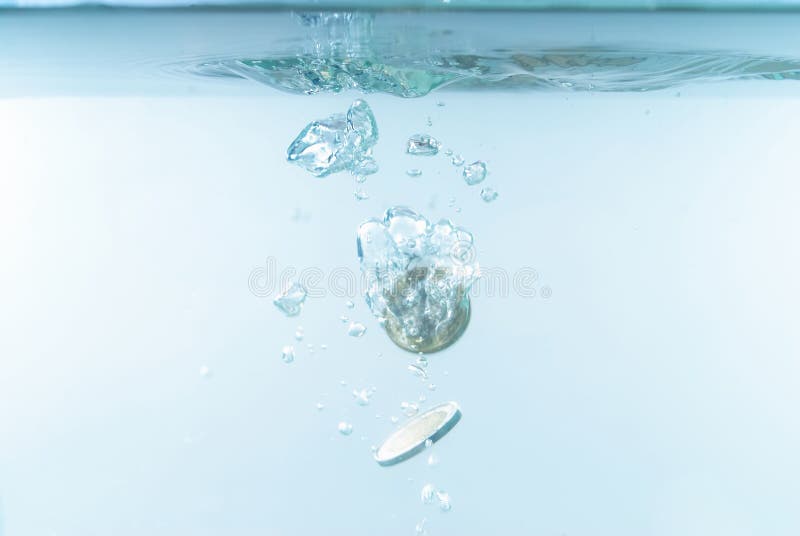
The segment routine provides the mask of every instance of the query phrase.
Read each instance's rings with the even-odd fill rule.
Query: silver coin
[[[379,465],[388,466],[407,460],[425,449],[426,440],[436,442],[450,431],[461,418],[461,412],[457,402],[447,402],[436,406],[410,420],[388,437],[375,452],[374,457]]]

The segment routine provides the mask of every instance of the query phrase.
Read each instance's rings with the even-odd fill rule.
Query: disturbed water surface
[[[0,535],[430,534],[795,535],[800,529],[797,507],[800,442],[796,315],[800,258],[796,146],[800,135],[795,14],[475,13],[308,13],[208,10],[2,12],[0,23],[0,193],[0,326]],[[375,463],[379,447],[398,427],[446,401],[456,401],[464,416],[437,443],[413,443],[419,454],[388,468]],[[469,285],[469,325],[450,347],[425,356],[398,347],[386,333],[393,315],[405,335],[431,331],[460,306]],[[365,262],[399,275],[414,292],[397,295],[363,273]],[[444,231],[468,233],[465,263],[432,247]],[[429,268],[433,258],[462,279],[406,278],[409,267]],[[388,241],[367,248],[362,223]]]

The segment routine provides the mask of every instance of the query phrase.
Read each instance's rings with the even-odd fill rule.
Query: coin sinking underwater
[[[383,466],[390,466],[409,459],[425,449],[426,443],[429,440],[436,442],[450,431],[461,418],[461,412],[457,402],[447,402],[436,406],[410,420],[386,439],[375,452],[374,456],[376,461]]]

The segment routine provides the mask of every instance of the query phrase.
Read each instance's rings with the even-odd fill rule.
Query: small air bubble
[[[338,425],[338,430],[341,434],[345,436],[349,436],[352,433],[353,429],[353,425],[347,422],[343,421],[341,421]]]
[[[287,316],[296,316],[300,314],[304,302],[307,296],[307,292],[303,285],[297,282],[294,282],[273,300],[274,305]]]
[[[423,368],[415,364],[412,364],[407,367],[410,372],[421,380],[423,381],[428,378],[427,373]]]
[[[497,191],[490,187],[486,187],[481,190],[480,195],[483,201],[487,203],[490,203],[497,199],[498,195],[499,195]]]
[[[415,134],[408,139],[406,146],[406,152],[411,155],[430,156],[437,154],[441,145],[439,141],[427,134]]]
[[[463,178],[467,185],[475,185],[480,183],[486,178],[487,172],[487,165],[482,161],[476,161],[464,168],[462,172]]]
[[[423,504],[429,504],[433,502],[434,498],[437,494],[436,487],[432,484],[429,483],[424,485],[420,493],[420,497]]]
[[[447,512],[451,510],[450,496],[447,492],[440,490],[436,492],[436,496],[439,502],[439,506],[442,511]]]
[[[295,358],[295,354],[294,347],[290,345],[282,347],[282,352],[281,357],[284,363],[288,364],[293,362]]]
[[[406,417],[413,417],[419,412],[419,408],[417,404],[403,401],[400,405],[401,410]]]
[[[372,397],[374,393],[374,389],[365,388],[360,390],[357,389],[352,392],[353,397],[358,405],[365,406],[369,404]]]
[[[351,322],[348,328],[347,334],[353,337],[359,337],[363,336],[367,328],[362,324],[358,322]]]

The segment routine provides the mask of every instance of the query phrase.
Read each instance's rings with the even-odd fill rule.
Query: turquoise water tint
[[[0,10],[0,536],[510,535],[573,536],[796,536],[800,531],[800,330],[798,141],[800,137],[800,16],[795,3],[770,2],[756,13],[743,3],[638,2],[639,9],[547,9],[547,2],[452,2],[388,3],[369,10],[263,6],[145,9],[98,7]],[[424,421],[425,411],[448,402],[438,421]],[[609,8],[616,4],[583,2],[557,6]],[[659,10],[679,6],[721,9]]]

